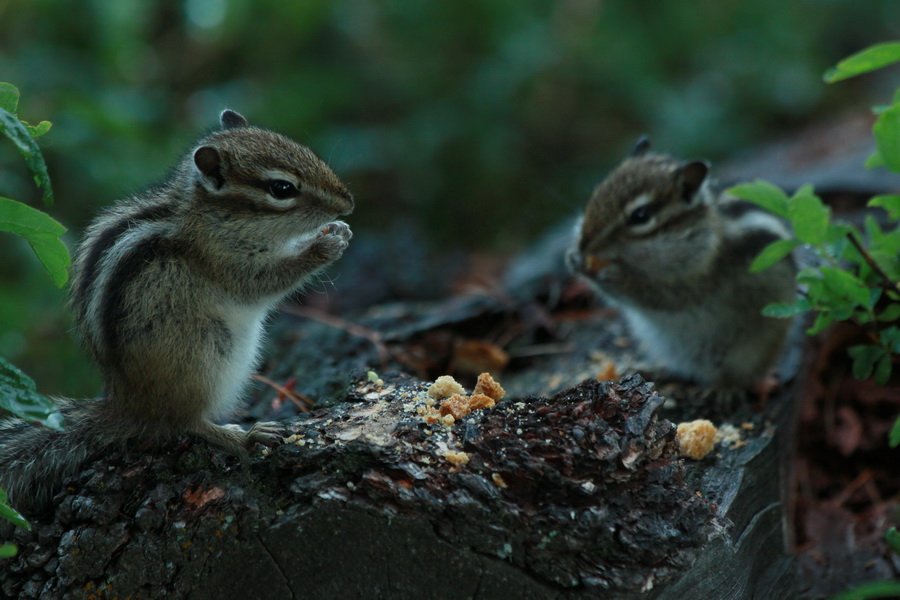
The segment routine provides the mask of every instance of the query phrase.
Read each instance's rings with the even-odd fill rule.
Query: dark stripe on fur
[[[755,213],[772,214],[753,203],[745,201],[729,201],[719,204],[719,210],[722,215],[732,220],[737,220],[750,213]]]
[[[83,315],[86,310],[90,289],[93,283],[99,263],[108,250],[112,247],[131,226],[140,221],[153,221],[160,220],[170,217],[174,212],[174,207],[170,204],[159,204],[157,205],[149,206],[131,215],[126,216],[102,230],[90,246],[87,254],[80,266],[82,272],[78,275],[77,284],[72,291],[72,302],[79,314]]]
[[[749,231],[734,242],[727,250],[727,258],[734,261],[735,263],[748,266],[759,254],[765,247],[774,242],[784,238],[774,232],[761,229]]]
[[[107,281],[100,314],[101,331],[105,350],[108,354],[108,359],[112,359],[118,355],[121,333],[124,317],[124,303],[131,281],[145,269],[147,264],[171,256],[174,252],[174,243],[161,233],[148,237],[136,244],[119,260]]]

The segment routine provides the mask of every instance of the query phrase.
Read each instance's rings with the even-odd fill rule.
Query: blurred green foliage
[[[228,105],[257,123],[284,132],[307,144],[329,161],[354,191],[359,207],[350,220],[354,230],[384,230],[401,214],[422,225],[435,245],[511,251],[525,244],[547,226],[582,206],[592,186],[640,133],[652,133],[656,147],[714,159],[777,136],[847,105],[869,106],[865,88],[852,82],[836,93],[821,86],[821,71],[874,40],[897,38],[900,6],[896,1],[780,0],[731,1],[473,0],[116,0],[0,0],[0,72],[30,99],[22,118],[40,115],[54,121],[53,131],[41,139],[58,199],[53,215],[71,229],[70,244],[97,208],[157,180],[199,133],[215,124],[217,112]],[[62,294],[46,290],[35,262],[11,240],[0,239],[0,255],[14,259],[0,264],[0,352],[34,376],[44,393],[95,394],[97,385],[68,334]],[[33,195],[26,172],[0,149],[0,188],[16,199]]]

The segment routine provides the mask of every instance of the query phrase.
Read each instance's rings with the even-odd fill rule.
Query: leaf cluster
[[[807,331],[811,335],[821,332],[835,321],[850,321],[856,323],[866,332],[870,342],[849,348],[854,376],[860,379],[872,378],[879,384],[887,383],[891,375],[894,358],[900,354],[900,254],[900,195],[885,195],[872,198],[867,206],[886,210],[888,225],[884,228],[872,214],[866,217],[862,232],[850,224],[833,221],[830,209],[815,192],[811,185],[804,185],[790,196],[773,184],[758,180],[736,186],[729,191],[735,196],[753,202],[786,220],[792,227],[794,237],[774,242],[765,248],[751,265],[751,271],[761,271],[783,259],[800,246],[810,249],[817,258],[816,264],[800,270],[796,277],[805,294],[792,304],[777,303],[765,307],[764,314],[774,317],[788,318],[810,311],[815,313],[815,321]],[[873,129],[878,149],[866,162],[869,168],[883,166],[900,173],[900,89],[889,106],[877,108],[878,117]],[[838,81],[900,61],[900,41],[876,45],[846,59],[825,74],[826,82]],[[891,445],[900,444],[900,425],[895,425],[891,438]]]
[[[70,256],[60,237],[67,230],[44,212],[12,199],[0,197],[0,229],[24,237],[28,242],[57,286],[63,286],[67,281]],[[0,133],[12,142],[25,161],[33,176],[35,183],[41,190],[45,206],[52,206],[53,196],[49,175],[36,138],[48,132],[51,126],[50,122],[44,120],[34,127],[17,117],[19,90],[11,84],[0,82]],[[58,430],[62,429],[62,416],[49,399],[37,393],[33,380],[7,361],[0,357],[0,408],[27,420]],[[0,489],[0,518],[8,520],[20,527],[29,528],[28,522],[8,504],[6,492]],[[16,546],[8,544],[0,544],[0,558],[16,555]]]
[[[59,237],[67,231],[62,225],[45,213],[21,202],[0,196],[0,229],[22,236],[26,239],[56,285],[61,288],[68,279],[68,268],[71,263],[70,255]],[[46,165],[36,139],[50,130],[51,122],[41,121],[37,126],[32,126],[17,117],[19,90],[9,83],[0,82],[0,132],[12,142],[24,159],[33,176],[36,185],[41,189],[45,206],[52,207],[53,195],[50,180]]]

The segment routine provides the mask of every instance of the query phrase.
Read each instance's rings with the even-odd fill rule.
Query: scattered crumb
[[[677,427],[677,437],[679,444],[679,450],[681,455],[696,460],[700,460],[709,454],[713,449],[718,431],[710,421],[703,419],[690,422],[680,423]]]
[[[481,393],[473,393],[468,399],[467,404],[469,412],[483,408],[493,408],[495,405],[495,398]]]
[[[446,426],[450,426],[475,410],[494,407],[496,401],[502,398],[505,394],[504,389],[487,373],[482,373],[479,377],[474,393],[470,396],[466,394],[465,390],[452,376],[441,376],[427,389],[428,398],[416,398],[425,403],[416,407],[416,412],[429,424],[439,422]],[[437,407],[435,399],[442,400]]]
[[[716,441],[720,442],[725,446],[735,446],[737,443],[742,441],[740,429],[731,424],[724,424],[718,429],[718,433],[716,437]]]
[[[615,363],[610,360],[608,360],[600,364],[600,370],[596,377],[597,381],[617,381],[619,377]]]
[[[597,363],[596,380],[601,381],[611,381],[619,379],[619,374],[615,362],[610,355],[601,351],[592,351],[589,356],[592,363]]]
[[[444,458],[456,467],[459,468],[463,466],[469,462],[469,455],[465,452],[449,450],[443,454]]]
[[[501,488],[507,488],[508,485],[503,478],[499,473],[493,473],[491,477],[494,484]]]
[[[591,254],[586,257],[584,266],[586,271],[591,274],[594,275],[603,269],[611,263],[611,261],[607,259],[601,258]]]
[[[741,428],[747,431],[749,431],[753,430],[755,426],[754,423],[750,422],[745,422],[741,424]]]
[[[477,395],[484,395],[495,401],[498,401],[504,397],[505,391],[502,386],[494,380],[490,374],[485,372],[480,374],[473,392],[473,397]],[[493,403],[489,404],[492,408]]]
[[[433,384],[428,388],[427,392],[429,396],[437,400],[448,398],[456,394],[461,395],[465,395],[465,389],[451,376],[445,375],[437,378]]]
[[[431,424],[438,422],[441,418],[441,416],[437,409],[436,410],[433,405],[418,406],[416,409],[417,414],[419,414],[426,423]]]
[[[455,420],[457,420],[469,414],[470,410],[468,400],[465,396],[459,394],[455,394],[442,401],[439,411],[441,416],[452,415]]]

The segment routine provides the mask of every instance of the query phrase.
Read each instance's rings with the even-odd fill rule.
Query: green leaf
[[[873,169],[886,166],[885,162],[880,152],[876,149],[866,160],[864,165],[866,169]]]
[[[807,335],[815,335],[825,330],[834,320],[828,312],[820,312],[817,316],[813,326],[806,330]]]
[[[894,448],[900,446],[900,417],[898,417],[891,429],[889,433],[889,445]],[[896,553],[900,554],[900,549],[895,549]]]
[[[12,84],[5,82],[0,82],[0,109],[4,110],[12,114],[16,114],[20,94],[18,89]]]
[[[758,272],[770,267],[789,255],[800,243],[799,241],[790,239],[785,239],[773,242],[764,248],[754,260],[749,269],[752,273]]]
[[[883,322],[891,322],[900,319],[900,304],[892,303],[877,315],[877,320]]]
[[[882,330],[879,335],[879,339],[882,345],[890,352],[900,354],[900,327],[892,326],[893,327],[888,327]]]
[[[896,527],[890,527],[885,533],[885,540],[894,553],[900,555],[900,534]],[[896,442],[891,444],[892,447],[896,447],[900,442],[900,419],[898,419],[893,428],[898,429],[898,436]]]
[[[887,354],[886,350],[880,346],[868,345],[858,345],[848,348],[848,353],[853,360],[852,371],[853,377],[859,380],[864,380],[869,378],[875,370],[875,363]]]
[[[873,127],[873,131],[877,144],[879,152],[888,168],[893,171],[900,172],[900,104],[893,106],[881,114],[877,119]]]
[[[883,208],[888,213],[888,217],[892,220],[900,219],[900,195],[882,195],[873,197],[866,206]]]
[[[40,122],[37,126],[26,125],[27,128],[30,134],[33,138],[39,137],[47,133],[52,127],[52,123],[45,120]]]
[[[828,70],[823,76],[825,83],[832,83],[872,71],[900,61],[900,42],[888,42],[878,44],[865,49],[841,61],[834,67]]]
[[[877,384],[882,386],[886,385],[890,378],[892,370],[892,358],[889,353],[885,353],[882,357],[877,360],[875,366],[873,376],[873,381]]]
[[[2,544],[0,547],[0,558],[10,558],[16,556],[18,550],[16,546],[12,544]]]
[[[819,269],[822,274],[826,288],[836,295],[850,300],[860,306],[869,306],[870,291],[860,279],[848,272],[829,266],[823,266]]]
[[[72,264],[68,250],[59,238],[67,229],[44,212],[17,201],[0,197],[0,229],[22,236],[27,240],[56,285],[61,288],[68,279],[68,267]]]
[[[813,307],[807,298],[800,298],[794,304],[778,303],[773,303],[768,305],[763,308],[762,313],[765,316],[777,318],[791,318],[808,311]]]
[[[738,198],[752,202],[769,211],[779,216],[784,217],[788,217],[788,197],[783,190],[768,182],[758,179],[751,183],[743,183],[728,189],[726,193],[730,194]]]
[[[812,186],[804,185],[791,197],[787,216],[791,221],[796,237],[802,242],[818,246],[824,242],[829,223],[830,211],[813,192]]]
[[[8,504],[8,495],[4,489],[0,488],[0,518],[3,518],[26,530],[30,530],[32,525],[20,514]]]
[[[25,124],[20,121],[15,115],[5,109],[0,109],[0,131],[13,142],[25,160],[34,177],[36,185],[42,189],[45,206],[51,206],[53,201],[53,195],[49,176],[45,162],[36,141],[29,132]]]
[[[835,596],[830,600],[866,600],[882,598],[897,598],[900,594],[900,581],[892,580],[885,580],[883,581],[871,582],[863,584]]]
[[[38,422],[49,428],[56,430],[62,430],[62,416],[57,410],[54,404],[47,398],[37,393],[35,383],[20,370],[4,359],[0,357],[0,407],[26,420]]]

